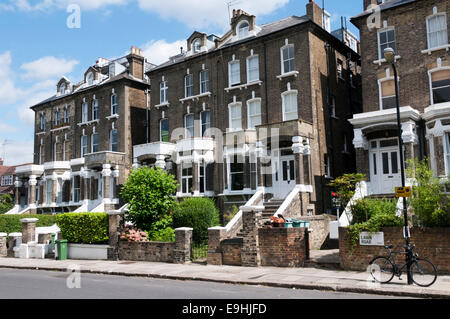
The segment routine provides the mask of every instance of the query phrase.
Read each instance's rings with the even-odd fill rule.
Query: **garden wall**
[[[139,261],[158,262],[173,262],[174,255],[175,243],[163,242],[135,242],[119,241],[119,260]]]
[[[436,267],[439,274],[446,274],[450,273],[450,228],[420,228],[416,227],[411,229],[411,243],[416,245],[415,251],[422,257],[431,261]],[[343,270],[353,270],[366,271],[369,263],[375,256],[382,255],[387,255],[387,251],[384,247],[372,246],[359,246],[359,240],[352,253],[350,250],[349,243],[348,228],[340,227],[339,232],[340,263]],[[391,227],[389,228],[383,228],[385,245],[394,245],[394,251],[402,251],[405,244],[405,240],[402,232],[402,228],[398,227]],[[397,262],[404,265],[404,255],[397,255]]]

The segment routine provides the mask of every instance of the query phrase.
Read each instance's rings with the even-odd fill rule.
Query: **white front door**
[[[280,199],[285,199],[295,186],[296,184],[295,161],[295,156],[281,156],[278,160],[273,163],[277,171],[273,175],[273,189],[274,197]]]
[[[398,139],[389,139],[387,140],[383,140],[371,141],[370,160],[370,172],[372,191],[376,194],[391,194],[395,193],[395,187],[401,187],[401,176],[400,159],[398,147]]]

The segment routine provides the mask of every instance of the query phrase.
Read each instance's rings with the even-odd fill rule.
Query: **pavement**
[[[165,279],[203,281],[244,285],[259,285],[273,287],[319,290],[327,291],[361,293],[421,298],[427,298],[450,299],[450,276],[439,276],[435,284],[427,289],[414,285],[408,287],[405,274],[401,282],[396,276],[390,284],[379,284],[372,281],[369,273],[337,270],[333,269],[301,268],[251,267],[219,266],[194,264],[178,264],[143,262],[119,261],[67,260],[62,261],[47,259],[32,259],[0,258],[0,268],[25,269],[56,271],[66,272],[71,267],[78,266],[82,273],[88,273],[123,276],[133,276]]]

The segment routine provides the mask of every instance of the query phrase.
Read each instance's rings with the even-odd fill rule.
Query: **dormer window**
[[[200,52],[201,48],[201,39],[198,38],[196,39],[192,42],[192,48],[194,53],[196,53]]]
[[[249,28],[250,26],[248,22],[246,21],[242,21],[238,26],[238,32],[237,32],[240,39],[247,37],[249,33]]]
[[[60,95],[61,95],[65,94],[66,90],[66,84],[64,83],[63,82],[60,86],[60,93],[59,91]]]
[[[89,72],[86,78],[87,83],[89,86],[93,84],[94,79],[94,75],[91,71],[90,74]]]

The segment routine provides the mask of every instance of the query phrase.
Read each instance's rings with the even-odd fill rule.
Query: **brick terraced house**
[[[132,47],[129,55],[112,61],[101,58],[85,72],[83,81],[75,85],[64,77],[57,83],[57,92],[54,96],[31,107],[35,114],[34,164],[16,167],[16,205],[10,213],[53,213],[73,211],[103,211],[117,208],[121,205],[118,194],[119,189],[126,179],[132,164],[132,145],[146,143],[146,116],[149,99],[148,91],[150,87],[145,72],[152,67],[142,55],[142,50]],[[19,198],[25,198],[25,202],[19,202]]]
[[[443,181],[450,175],[450,62],[448,33],[450,0],[396,0],[388,1],[364,0],[365,11],[351,20],[360,29],[362,62],[363,113],[357,114],[350,121],[354,127],[354,146],[356,150],[357,171],[367,174],[367,194],[393,194],[395,187],[401,186],[400,165],[398,149],[394,72],[383,56],[384,49],[389,47],[394,49],[396,56],[396,65],[398,72],[402,136],[405,147],[405,159],[430,157],[431,167]]]
[[[331,191],[326,187],[332,178],[355,170],[354,150],[352,146],[353,132],[348,119],[361,111],[361,96],[359,72],[359,54],[330,33],[329,15],[311,0],[307,5],[307,15],[295,16],[263,25],[256,25],[256,17],[239,10],[234,10],[230,30],[221,37],[196,31],[187,40],[187,51],[172,57],[166,62],[150,70],[147,74],[151,81],[150,142],[134,147],[134,164],[161,167],[173,173],[179,179],[178,198],[201,196],[214,198],[222,213],[228,211],[231,207],[264,202],[273,211],[297,203],[296,212],[304,216],[324,213],[331,209]]]

